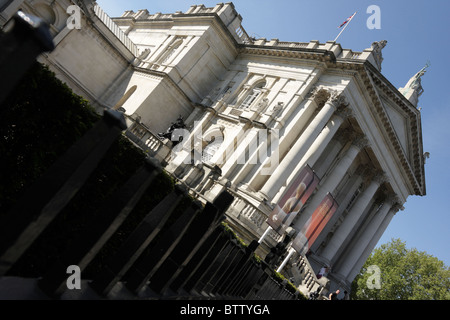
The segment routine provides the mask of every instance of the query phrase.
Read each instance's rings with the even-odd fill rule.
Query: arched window
[[[263,92],[263,87],[265,86],[265,82],[260,82],[253,87],[253,88],[245,98],[241,104],[240,103],[239,109],[247,109],[260,97]]]
[[[211,163],[211,161],[214,156],[219,149],[223,141],[223,137],[214,137],[210,143],[203,149],[202,156],[202,162]]]
[[[34,9],[37,13],[37,15],[47,23],[50,25],[54,24],[56,20],[56,16],[54,10],[48,5],[44,3],[37,3],[39,4],[34,4]]]
[[[212,159],[220,148],[224,140],[223,132],[223,128],[216,126],[205,132],[203,139],[203,148],[201,157],[201,161],[207,163],[212,163]]]

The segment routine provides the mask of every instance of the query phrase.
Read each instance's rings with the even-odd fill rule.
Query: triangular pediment
[[[426,195],[422,137],[421,118],[420,111],[409,101],[377,70],[366,64],[366,70],[370,80],[365,83],[370,84],[366,87],[371,93],[372,101],[376,110],[376,113],[381,122],[393,148],[396,152],[400,162],[408,175],[413,183],[416,195]]]
[[[392,126],[400,143],[403,150],[410,160],[410,142],[411,134],[409,130],[409,123],[408,116],[396,105],[391,101],[387,100],[385,97],[381,96],[381,101],[384,108],[388,116]]]

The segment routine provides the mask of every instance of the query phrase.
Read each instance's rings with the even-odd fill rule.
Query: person
[[[323,266],[325,267],[322,267],[317,275],[316,274],[317,279],[321,279],[328,271],[329,266],[328,268],[328,266]]]
[[[342,300],[350,300],[349,293],[346,291],[344,291],[344,296]]]
[[[337,290],[329,295],[329,300],[338,300],[337,297],[340,292],[339,288],[338,290]]]

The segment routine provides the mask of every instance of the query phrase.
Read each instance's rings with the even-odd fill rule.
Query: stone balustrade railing
[[[140,123],[134,121],[129,127],[125,134],[130,140],[144,150],[148,154],[161,162],[165,160],[171,151],[171,141],[166,141],[160,138],[154,134],[144,125]]]
[[[94,13],[117,38],[122,42],[125,46],[134,56],[138,56],[139,55],[139,51],[137,46],[131,40],[119,27],[103,10],[99,5],[95,5],[94,8]]]
[[[258,39],[252,39],[252,44],[260,46],[264,46],[276,48],[301,48],[312,49],[327,50],[333,52],[337,58],[356,60],[363,60],[368,59],[371,51],[369,50],[365,50],[362,52],[354,52],[349,49],[344,49],[337,43],[333,41],[329,41],[325,43],[318,43],[320,42],[315,40],[308,42],[292,42],[280,41],[277,39],[268,40],[264,38]]]
[[[253,41],[250,36],[249,36],[245,30],[242,25],[239,25],[237,29],[235,30],[237,35],[241,41],[242,43],[247,44],[252,44],[253,42]]]
[[[282,47],[299,48],[305,48],[307,47],[309,43],[307,42],[278,42],[278,46]]]
[[[252,230],[258,233],[257,236],[262,236],[268,226],[266,222],[267,218],[268,218],[267,214],[254,205],[244,198],[238,193],[231,191],[235,198],[231,206],[233,212],[229,212],[242,222],[246,224]],[[282,240],[282,236],[273,230],[271,230],[267,235],[276,243]]]
[[[313,269],[306,258],[300,255],[297,264],[292,268],[296,268],[301,278],[300,279],[299,290],[308,295],[311,292],[315,292],[319,287],[323,288],[319,291],[323,293],[323,289],[326,285],[328,280],[324,277],[318,279]]]

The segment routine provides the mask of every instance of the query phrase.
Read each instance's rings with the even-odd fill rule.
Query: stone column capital
[[[318,93],[321,89],[319,86],[313,85],[309,91],[306,95],[306,98],[310,100],[314,100],[316,97]]]
[[[389,181],[388,177],[386,176],[385,172],[381,171],[378,171],[377,173],[376,171],[372,178],[372,181],[374,181],[380,185],[382,185],[384,183]]]
[[[346,106],[342,107],[339,107],[335,112],[336,115],[343,119],[345,119],[349,118],[354,117],[354,115],[353,111],[350,107]]]
[[[314,85],[310,90],[306,97],[308,100],[313,101],[319,106],[324,104],[328,98],[328,91],[320,86]]]
[[[400,201],[399,203],[399,198],[397,197],[395,197],[393,201],[393,204],[391,208],[392,211],[395,215],[398,211],[402,211],[405,210],[404,206],[403,206]]]
[[[336,90],[328,90],[329,96],[326,102],[327,103],[331,104],[337,108],[343,105],[348,107],[348,103],[346,103],[346,99],[344,95],[340,92]]]
[[[397,195],[393,194],[387,194],[384,199],[383,201],[384,203],[385,204],[390,206],[390,210],[394,212],[394,214],[400,210],[402,211],[405,209],[401,203],[401,202],[400,198]]]
[[[370,144],[366,136],[365,135],[362,135],[358,136],[353,140],[352,145],[359,149],[360,150],[364,149],[365,147],[370,145]]]

